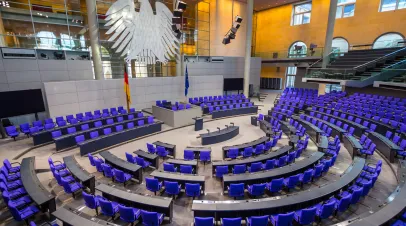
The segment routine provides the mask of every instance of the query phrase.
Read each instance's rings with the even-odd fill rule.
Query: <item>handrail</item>
[[[405,60],[403,60],[394,64],[388,66],[382,69],[387,69],[402,63],[406,62],[406,58]]]
[[[317,63],[325,58],[324,56],[309,66],[308,68],[310,68]],[[335,50],[333,50],[325,57],[329,57],[333,52],[334,54]]]
[[[396,51],[383,56],[377,59],[373,60],[361,65],[354,67],[354,69],[359,69],[357,68],[363,67],[372,63],[379,61],[383,59],[388,58],[388,57],[398,53],[402,51],[405,51],[406,49],[406,47],[403,48]]]

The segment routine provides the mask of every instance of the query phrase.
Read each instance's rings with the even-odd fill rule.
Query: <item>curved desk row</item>
[[[379,133],[375,132],[372,132],[368,133],[368,138],[370,138],[372,142],[376,144],[378,146],[376,146],[379,152],[385,156],[391,163],[395,163],[395,156],[397,152],[398,151],[402,151],[402,148],[397,145],[383,135]]]
[[[218,143],[231,139],[239,134],[239,126],[230,126],[223,129],[212,132],[201,134],[200,135],[202,145],[208,145]]]
[[[301,109],[299,107],[285,104],[279,104],[278,102],[277,106],[287,109],[290,109],[291,107],[295,109],[294,110],[293,112],[297,114],[298,114]]]
[[[279,111],[275,111],[273,108],[272,110],[268,110],[268,116],[271,116],[276,117],[276,114],[282,115],[282,120],[285,121],[286,121],[287,118],[291,118],[290,117],[287,113],[284,113]]]
[[[202,102],[200,101],[194,104],[200,106],[203,102],[203,104],[212,103],[212,105],[215,103],[220,104],[222,102],[227,103],[227,101],[230,101],[230,103],[233,103],[234,99],[235,100],[237,101],[242,100],[242,103],[248,103],[250,102],[250,98],[243,98],[233,99],[229,98],[231,99],[214,100],[208,101],[204,101]]]
[[[346,134],[345,133],[342,140],[344,145],[344,146],[350,154],[353,159],[355,156],[359,156],[361,155],[360,152],[363,148],[363,147],[360,143],[358,139],[357,139],[353,136]]]
[[[275,151],[271,151],[267,153],[247,158],[241,159],[236,159],[228,161],[212,161],[212,171],[214,175],[215,173],[215,168],[218,166],[228,166],[229,170],[230,173],[235,165],[240,165],[244,164],[248,166],[249,166],[253,163],[260,162],[265,163],[267,160],[274,159],[278,158],[289,153],[289,151],[293,150],[294,149],[290,146],[285,146]]]
[[[137,126],[131,129],[128,129],[118,132],[107,135],[100,136],[100,137],[89,140],[83,142],[78,144],[80,151],[81,156],[115,145],[124,142],[143,136],[153,133],[161,131],[161,129],[163,122],[159,121],[155,121],[154,123],[141,126]]]
[[[137,194],[119,189],[113,187],[105,184],[99,184],[96,188],[96,190],[101,192],[103,197],[107,198],[108,200],[117,202],[123,204],[127,206],[136,208],[148,211],[151,211],[165,214],[165,217],[168,217],[170,221],[172,221],[173,213],[173,202],[172,198],[166,197],[151,196],[147,195]]]
[[[342,121],[344,125],[345,124],[349,125],[349,127],[353,127],[354,129],[354,133],[357,137],[361,137],[361,135],[365,133],[365,131],[370,128],[368,128],[362,125],[352,121],[342,118],[338,116],[334,116],[333,114],[329,114],[317,111],[309,110],[311,111],[306,110],[307,115],[308,114],[313,111],[315,114],[319,114],[322,116],[326,116],[330,118],[334,118],[337,121]],[[345,112],[344,114],[346,114]]]
[[[306,133],[310,135],[311,138],[315,143],[318,149],[318,151],[323,152],[327,149],[328,149],[328,137],[325,135],[323,135],[321,134],[325,132],[323,130],[322,133],[318,133],[319,132],[317,131],[313,131],[314,127],[315,128],[321,129],[316,126],[310,127],[309,124],[314,125],[308,122],[305,126],[303,127],[307,128],[306,131]],[[320,140],[317,142],[313,139],[316,139],[311,135],[315,136],[315,133],[317,138],[317,134],[319,134],[318,138]],[[305,120],[297,120],[299,123],[306,122]],[[297,135],[295,135],[290,136],[293,137]],[[305,127],[306,126],[308,127]]]
[[[287,135],[292,135],[296,134],[297,130],[294,126],[290,125],[289,122],[280,120],[279,123],[281,124],[281,128],[283,132]]]
[[[138,165],[129,162],[114,155],[108,151],[104,151],[100,153],[100,156],[102,156],[107,164],[109,164],[114,168],[121,170],[132,175],[134,179],[137,179],[139,183],[142,183],[143,179],[142,171],[142,167]]]
[[[111,223],[92,216],[90,216],[80,211],[78,211],[74,209],[67,209],[66,207],[62,207],[52,213],[53,216],[63,222],[63,225],[71,225],[92,226],[116,226],[116,224]]]
[[[322,122],[331,128],[332,128],[332,134],[331,134],[333,137],[338,136],[341,141],[342,139],[343,134],[347,132],[347,131],[340,127],[339,127],[336,125],[322,119],[317,118],[309,115],[305,115],[305,117],[309,117],[313,119],[315,119]]]
[[[320,141],[320,137],[324,132],[324,131],[311,123],[305,120],[304,120],[297,116],[292,116],[292,118],[300,123],[306,130],[306,132],[315,143],[319,143]]]
[[[396,221],[396,217],[397,217],[404,213],[406,207],[405,202],[406,204],[406,161],[400,160],[398,172],[399,183],[396,189],[387,199],[383,204],[379,205],[379,209],[376,210],[371,214],[365,217],[358,217],[355,219],[351,219],[340,223],[337,225],[344,226],[350,225],[353,226],[371,226],[390,225],[391,221]]]
[[[134,117],[141,117],[143,116],[141,112],[137,111],[138,112],[124,114],[120,114],[115,116],[109,116],[104,118],[94,119],[83,122],[79,122],[75,124],[68,124],[65,126],[58,127],[60,126],[58,126],[54,128],[49,130],[45,130],[32,134],[34,145],[38,145],[46,143],[51,142],[53,141],[52,134],[52,132],[59,130],[61,130],[62,135],[63,134],[68,134],[67,129],[71,127],[76,127],[77,131],[81,130],[81,125],[85,124],[89,124],[89,127],[92,128],[94,127],[94,122],[99,121],[101,121],[104,126],[106,124],[108,119],[113,119],[116,123],[118,117],[122,117],[125,119],[123,120],[128,120],[128,115],[134,115]],[[140,114],[140,116],[137,115]]]
[[[362,116],[348,112],[345,112],[341,110],[335,110],[325,107],[321,107],[324,108],[326,112],[326,110],[336,111],[340,113],[345,113],[345,114],[353,116],[355,118],[359,118],[365,121],[365,120],[369,122],[377,125],[376,132],[380,133],[381,134],[385,134],[387,130],[388,131],[395,132],[396,130],[396,129],[392,127],[392,126],[379,121],[377,121],[373,119]],[[319,108],[322,106],[313,106]],[[309,110],[311,109],[307,109],[305,110]]]
[[[198,165],[197,160],[191,160],[175,159],[168,159],[166,162],[166,163],[173,164],[175,167],[180,168],[180,165],[183,165],[192,166],[192,167],[194,171],[195,172],[199,172],[197,171],[198,169]]]
[[[174,157],[172,158],[176,158],[176,145],[163,142],[159,141],[157,141],[153,143],[154,145],[163,147],[170,153],[168,154]]]
[[[304,159],[279,168],[253,173],[249,173],[232,175],[223,175],[223,190],[227,190],[227,187],[231,184],[241,183],[248,184],[258,184],[262,183],[269,182],[274,179],[284,178],[301,173],[310,168],[312,168],[324,157],[324,153],[320,152],[316,152]]]
[[[205,176],[201,176],[194,174],[185,174],[174,172],[169,172],[156,170],[149,175],[152,176],[160,181],[168,181],[177,182],[182,185],[182,188],[185,189],[185,184],[188,183],[192,183],[199,184],[202,189],[203,194],[205,190]]]
[[[133,122],[136,126],[137,125],[137,121],[142,120],[147,124],[148,118],[149,117],[145,116],[140,118],[135,118],[131,120],[126,120],[121,122],[117,122],[109,125],[104,125],[100,127],[96,128],[91,128],[87,130],[79,130],[75,133],[74,133],[63,135],[54,139],[56,150],[59,151],[68,148],[73,147],[77,145],[75,138],[75,137],[80,135],[84,135],[86,139],[91,139],[90,134],[92,132],[97,131],[99,135],[105,134],[104,133],[104,129],[109,128],[111,128],[112,132],[117,132],[116,127],[118,125],[123,125],[124,128],[127,128],[127,123]]]
[[[217,111],[213,111],[212,113],[212,117],[213,119],[232,116],[238,115],[251,114],[256,114],[258,111],[258,106],[253,106],[251,107],[245,107],[230,109]]]
[[[63,160],[66,166],[71,173],[74,178],[80,181],[82,185],[88,188],[91,192],[93,195],[95,192],[95,176],[86,171],[85,169],[80,166],[73,155],[69,156],[63,157]]]
[[[141,157],[145,159],[150,162],[151,162],[151,167],[155,167],[153,168],[158,169],[159,167],[159,156],[157,154],[153,154],[142,150],[140,149],[137,150],[133,152],[133,153],[140,157]]]
[[[257,145],[261,144],[265,144],[268,140],[269,142],[270,138],[266,136],[265,136],[256,140],[249,142],[237,145],[229,146],[225,146],[222,148],[223,152],[223,159],[227,156],[227,152],[231,149],[233,149],[237,148],[239,152],[245,151],[243,150],[248,147],[253,147],[254,149]]]
[[[206,151],[210,152],[210,156],[211,155],[211,151],[212,151],[211,147],[194,147],[188,146],[185,148],[185,152],[186,150],[191,151],[195,152],[194,153],[194,157],[195,159],[199,159],[200,153],[201,152],[208,152]]]
[[[40,208],[44,212],[48,211],[51,213],[56,210],[56,205],[55,198],[42,184],[39,180],[36,174],[35,167],[35,156],[31,157],[25,158],[22,161],[20,168],[21,180],[25,190],[27,191],[27,193],[32,199]]]
[[[237,105],[238,104],[240,105],[240,108],[242,104],[244,104],[248,105],[249,102],[240,102],[242,103],[228,103],[230,104],[225,103],[223,104],[217,103],[217,105],[205,106],[204,106],[202,110],[203,110],[203,114],[208,114],[210,113],[209,108],[212,107],[213,107],[213,110],[217,109],[216,108],[216,107],[220,107],[221,110],[223,106],[227,106],[227,108],[229,108],[228,106],[232,105],[235,109]]]
[[[343,189],[350,185],[356,179],[363,169],[365,163],[365,159],[356,157],[351,165],[338,180],[326,185],[311,189],[307,191],[300,192],[285,196],[260,199],[255,199],[236,201],[217,201],[195,200],[193,202],[192,209],[194,213],[194,217],[214,217],[216,221],[224,218],[243,217],[258,216],[282,213],[302,209],[319,203],[326,200],[330,197],[339,193]]]

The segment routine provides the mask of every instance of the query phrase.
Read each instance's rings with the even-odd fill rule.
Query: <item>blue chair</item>
[[[16,127],[14,126],[9,126],[5,128],[6,130],[7,135],[13,138],[15,142],[16,138],[17,137],[19,136],[19,132],[18,132]]]
[[[76,133],[76,127],[69,127],[71,128],[67,128],[68,135],[69,134]]]
[[[74,116],[72,115],[67,115],[66,117],[66,121],[70,123],[71,125],[72,123],[71,122],[73,118],[74,120]]]
[[[48,160],[49,165],[52,166],[50,165],[55,166],[53,167],[57,170],[65,169],[66,167],[67,166],[63,163],[59,161],[53,161],[51,157],[49,157]]]
[[[20,131],[22,132],[29,137],[30,131],[30,127],[29,123],[23,123],[25,124],[20,124]]]
[[[228,186],[228,194],[230,197],[234,197],[235,200],[238,197],[244,197],[244,192],[245,194],[244,187],[244,183],[239,183],[237,184],[230,184],[230,186]]]
[[[82,126],[81,124],[81,129],[82,131],[87,130],[89,130],[90,126],[89,128],[89,124],[83,124]]]
[[[109,165],[104,163],[102,164],[103,172],[104,176],[108,178],[112,178],[113,182],[114,180],[114,169]]]
[[[147,121],[148,124],[150,124],[154,123],[154,119],[153,116],[148,116]]]
[[[184,159],[187,160],[194,160],[195,158],[194,152],[190,150],[184,150]]]
[[[134,128],[134,123],[133,122],[129,122],[128,124],[127,122],[127,129],[131,129]],[[129,114],[129,116],[130,116],[130,115]]]
[[[13,206],[17,208],[17,209],[21,209],[28,205],[34,201],[29,197],[31,196],[25,196],[12,200],[3,196],[4,200],[5,203],[9,206]],[[6,193],[8,192],[6,191],[5,191]]]
[[[288,156],[286,155],[284,156],[283,156],[278,159],[277,166],[280,167],[285,166],[287,163]]]
[[[131,207],[127,207],[123,205],[119,204],[118,205],[118,210],[120,215],[120,219],[124,221],[125,222],[134,224],[133,223],[139,218],[141,214],[141,210],[136,208]]]
[[[273,179],[270,183],[269,182],[266,186],[268,190],[272,193],[279,192],[282,190],[283,186],[284,178],[280,178],[278,179]]]
[[[169,195],[172,195],[175,199],[175,196],[179,194],[181,189],[181,185],[176,182],[164,181],[165,189],[165,193]]]
[[[322,171],[324,166],[322,163],[319,163],[319,164],[315,166],[313,173],[313,175],[312,182],[314,178],[317,178],[321,176],[322,175]]]
[[[151,164],[151,162],[147,161],[140,157],[136,156],[135,158],[137,165],[141,166],[143,169],[149,167]]]
[[[201,189],[199,184],[187,183],[185,185],[185,192],[187,196],[195,198],[193,197],[199,197],[201,193]]]
[[[180,173],[189,174],[193,174],[193,167],[190,165],[180,165]]]
[[[90,138],[93,139],[99,137],[99,135],[98,131],[92,131],[94,132],[90,132]]]
[[[260,162],[255,162],[257,163],[252,163],[250,167],[248,167],[248,171],[251,173],[261,171],[262,169],[262,163]]]
[[[144,126],[145,124],[143,120],[138,120],[140,121],[137,121],[138,126]]]
[[[79,144],[85,141],[85,136],[84,135],[80,135],[75,137],[76,144]]]
[[[106,122],[107,125],[111,125],[114,124],[114,120],[110,118],[111,119],[107,119]]]
[[[268,218],[269,216],[267,215],[265,216],[257,216],[247,217],[246,220],[246,225],[248,226],[252,225],[253,226],[267,226],[268,224]]]
[[[302,174],[300,174],[299,179],[300,184],[301,182],[301,186],[303,189],[303,185],[308,183],[311,182],[313,174],[313,169],[309,169],[307,170]]]
[[[100,172],[104,173],[104,171],[102,165],[104,163],[103,160],[99,159],[94,159],[94,161],[97,171]]]
[[[88,208],[93,209],[96,211],[96,215],[98,215],[98,209],[99,205],[98,198],[93,195],[89,194],[85,193],[87,192],[82,191],[82,195],[85,201],[85,204]]]
[[[164,218],[164,214],[155,212],[150,212],[142,210],[141,213],[142,220],[144,225],[149,226],[156,226],[162,224]]]
[[[330,200],[323,204],[317,204],[315,207],[317,208],[316,215],[319,219],[319,220],[326,219],[333,215],[334,211],[335,211],[335,207],[336,201],[334,200]]]
[[[293,188],[295,188],[299,181],[299,178],[300,174],[296,174],[298,175],[291,176],[285,179],[284,180],[284,185],[287,189],[288,191]]]
[[[312,224],[315,220],[317,209],[317,207],[310,207],[312,208],[308,208],[296,211],[294,217],[295,221],[299,224],[301,225],[305,225]]]
[[[37,206],[28,206],[22,209],[18,209],[17,207],[12,205],[8,205],[8,208],[11,213],[11,214],[16,221],[25,221],[28,226],[28,218],[34,215],[40,211]]]
[[[244,158],[251,157],[253,152],[253,148],[252,147],[248,147],[243,149],[245,150],[242,152],[242,154]]]
[[[146,182],[146,186],[147,190],[154,192],[155,196],[156,194],[156,192],[161,190],[162,186],[162,182],[159,182],[158,179],[152,178],[145,178]]]
[[[116,132],[124,131],[122,130],[124,129],[123,125],[118,125],[114,128],[116,128]]]
[[[335,198],[333,198],[331,199],[336,201],[335,209],[336,209],[335,215],[337,215],[338,212],[343,212],[347,210],[350,204],[351,200],[351,193],[348,193],[347,196],[341,197],[340,201]]]
[[[177,172],[177,166],[176,168],[173,164],[167,163],[163,163],[163,165],[164,171],[169,172]]]
[[[62,182],[65,193],[72,194],[72,195],[75,200],[75,193],[80,190],[82,189],[82,188],[81,184],[77,182],[71,183],[67,180],[65,180],[62,176],[61,178],[61,182]]]
[[[275,166],[275,159],[269,159],[271,160],[267,160],[265,164],[263,164],[262,168],[265,170],[269,170],[274,168]]]
[[[136,164],[135,159],[134,161],[134,156],[131,154],[127,152],[125,152],[126,157],[127,161],[131,163]]]
[[[41,131],[45,129],[44,128],[42,122],[39,120],[40,121],[36,121],[32,122],[32,127],[39,127],[37,128]]]
[[[51,131],[51,135],[53,139],[57,138],[61,136],[62,136],[62,134],[60,130],[57,130],[52,132]]]
[[[149,153],[154,154],[156,153],[156,149],[153,144],[147,143],[147,149]]]
[[[264,195],[266,184],[267,183],[262,183],[264,184],[258,184],[248,185],[247,187],[248,193],[252,196],[260,196]]]
[[[210,162],[211,160],[211,151],[200,151],[200,156],[199,154],[200,161],[201,161],[205,164],[207,163],[205,162]]]
[[[222,178],[224,176],[222,175],[228,174],[228,166],[216,166],[215,173],[216,177]]]
[[[270,218],[271,222],[273,226],[291,226],[294,218],[294,212],[290,212],[290,213],[283,214],[271,215]]]
[[[246,165],[244,164],[240,165],[235,165],[233,168],[233,174],[242,174],[246,172]]]
[[[123,171],[116,169],[114,171],[114,177],[115,181],[119,183],[123,183],[124,187],[125,187],[127,182],[130,180],[131,180],[132,176],[131,174],[125,173]]]
[[[240,217],[236,218],[221,218],[221,222],[223,226],[241,226],[241,224],[242,218]]]
[[[95,161],[95,159],[97,159],[101,161],[101,163],[104,163],[104,161],[100,159],[96,156],[94,156],[89,153],[88,154],[89,161],[92,166],[96,166]]]
[[[214,224],[214,218],[212,217],[195,217],[194,220],[194,226],[213,226]]]
[[[227,155],[228,158],[235,159],[238,157],[238,148],[232,148],[228,150]]]
[[[263,154],[264,152],[264,145],[262,144],[258,145],[257,145],[254,150],[255,151],[253,151],[255,155]]]
[[[7,159],[5,159],[4,161],[3,159],[3,164],[8,172],[9,173],[16,173],[20,171],[20,163],[16,162],[12,162],[12,163]],[[12,164],[18,164],[17,166],[12,166]]]
[[[101,209],[101,213],[104,215],[109,216],[113,219],[118,211],[118,205],[120,205],[116,202],[112,202],[104,198],[99,198],[98,201],[99,201],[99,205]]]
[[[161,146],[157,146],[157,155],[161,157],[166,157],[169,153],[165,148]]]

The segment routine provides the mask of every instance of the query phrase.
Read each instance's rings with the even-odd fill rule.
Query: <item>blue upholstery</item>
[[[194,220],[194,225],[197,226],[213,226],[214,224],[214,218],[212,217],[195,217]]]
[[[69,134],[76,133],[76,127],[69,127],[71,128],[67,128],[68,135]]]
[[[259,144],[261,145],[257,145],[254,150],[255,151],[253,151],[255,155],[258,155],[264,153],[264,149],[265,149],[263,144]]]
[[[137,121],[138,126],[143,126],[145,124],[143,120],[138,120],[140,121]]]
[[[251,173],[253,172],[257,172],[262,170],[262,163],[260,162],[255,162],[257,163],[252,163],[250,167],[248,167],[248,171]]]
[[[238,149],[236,148],[232,148],[228,150],[227,155],[228,158],[235,159],[238,157]]]
[[[6,130],[7,135],[11,137],[15,140],[17,140],[14,138],[18,137],[19,133],[17,130],[18,129],[14,126],[9,126],[5,128]]]
[[[246,147],[248,148],[244,148],[244,150],[242,154],[244,158],[249,157],[251,157],[253,152],[253,148],[251,147]]]
[[[131,207],[127,207],[123,205],[119,204],[118,205],[118,210],[120,214],[120,219],[124,221],[125,222],[129,223],[133,223],[139,218],[141,214],[141,210],[136,208]]]
[[[103,128],[103,133],[104,135],[108,135],[112,133],[112,132],[111,128],[105,128],[104,130]]]
[[[85,201],[85,204],[88,208],[93,209],[95,210],[97,215],[98,215],[98,209],[99,205],[98,198],[91,194],[87,194],[86,192],[82,191],[82,195]]]
[[[228,186],[228,195],[231,197],[237,198],[238,197],[244,197],[244,183],[240,183],[236,184],[230,184],[230,186]]]
[[[180,173],[188,174],[192,174],[193,172],[193,167],[190,165],[180,165]]]
[[[291,176],[285,179],[284,180],[284,185],[288,190],[294,188],[295,188],[299,181],[299,175],[300,177],[299,173],[298,175]]]
[[[87,124],[83,124],[82,123],[81,128],[82,131],[87,130],[89,129],[89,125]]]
[[[247,187],[248,193],[252,196],[261,196],[263,195],[265,191],[266,183],[262,183],[264,184],[258,184],[248,185]]]
[[[147,149],[149,153],[154,154],[156,153],[156,149],[153,144],[147,143]]]
[[[147,161],[140,157],[136,156],[135,158],[137,165],[141,166],[143,168],[149,167],[151,164],[151,163]]]
[[[184,150],[184,159],[187,160],[194,160],[195,158],[194,152],[190,150]]]
[[[177,166],[176,168],[173,164],[167,163],[163,163],[163,165],[164,171],[169,172],[177,172]]]
[[[123,171],[116,169],[114,171],[114,175],[115,181],[119,183],[123,183],[124,187],[125,187],[127,182],[132,178],[132,175],[131,174],[125,173]]]
[[[222,218],[221,221],[223,226],[241,226],[241,224],[242,218],[240,217],[236,218]]]
[[[271,182],[267,184],[267,188],[271,193],[276,192],[278,192],[282,190],[283,186],[284,178],[280,178],[278,179],[273,179]]]
[[[83,135],[78,135],[80,136],[76,136],[75,139],[76,143],[79,144],[85,141],[85,136]]]
[[[149,226],[156,226],[162,224],[163,218],[164,220],[164,215],[161,213],[154,212],[150,212],[142,210],[141,213],[142,221],[144,225]]]
[[[179,194],[181,189],[181,185],[176,182],[165,181],[164,183],[165,187],[165,193],[169,195],[173,195],[174,196]]]
[[[43,125],[41,121],[36,121],[32,122],[32,124],[33,127],[38,127],[38,128],[41,132],[44,128]]]
[[[332,216],[335,210],[336,201],[334,200],[330,200],[323,204],[319,204],[314,207],[317,207],[316,215],[318,216],[320,220],[330,218],[328,217]]]
[[[8,207],[13,217],[16,221],[21,221],[25,220],[30,217],[39,212],[39,210],[37,206],[28,206],[22,209],[17,209],[17,207],[12,205],[9,205]]]
[[[321,176],[324,165],[321,163],[317,165],[316,165],[313,172],[313,178],[317,178]]]
[[[200,161],[204,162],[204,163],[212,161],[211,160],[211,151],[200,151],[200,156],[199,154],[200,160]]]
[[[271,215],[270,218],[271,222],[273,226],[291,226],[294,216],[294,212],[290,212],[290,213],[283,214]]]
[[[20,131],[27,135],[27,137],[30,133],[30,127],[29,123],[22,123],[24,124],[20,124]]]
[[[104,198],[100,198],[98,199],[102,214],[114,218],[114,217],[118,211],[118,203],[114,202],[112,202]]]
[[[278,159],[277,166],[280,167],[285,166],[287,164],[287,160],[288,156],[284,155],[286,156],[283,156]]]
[[[161,146],[157,146],[157,155],[161,157],[166,157],[169,153],[165,148]]]
[[[224,174],[228,174],[228,166],[216,166],[215,172],[216,176],[217,177],[222,178]]]
[[[145,178],[146,182],[146,186],[147,190],[154,192],[156,196],[156,192],[160,190],[161,190],[162,186],[162,182],[159,182],[157,179],[153,178]]]
[[[296,211],[294,217],[297,223],[301,224],[302,225],[307,225],[313,223],[315,220],[316,215],[317,207],[310,207],[312,208],[301,209],[303,210]]]
[[[20,163],[16,162],[11,163],[8,159],[4,159],[6,160],[3,160],[3,164],[6,169],[8,172],[9,173],[15,173],[20,171]],[[12,164],[19,164],[16,166],[12,166]]]
[[[262,168],[265,170],[269,170],[274,168],[275,166],[275,159],[269,159],[271,160],[267,160],[265,164],[263,164]]]
[[[242,174],[246,172],[246,165],[244,164],[240,165],[235,165],[233,169],[233,174]]]
[[[109,165],[104,163],[102,164],[103,172],[104,176],[108,178],[112,178],[114,181],[114,173],[113,168]]]
[[[80,183],[77,182],[71,183],[67,180],[62,177],[61,179],[61,183],[62,182],[65,193],[72,194],[73,198],[75,198],[75,192],[79,190],[81,190],[82,187]]]
[[[246,221],[246,225],[248,226],[252,225],[253,226],[267,226],[268,224],[268,217],[267,215],[265,216],[257,216],[247,217]]]
[[[187,196],[192,197],[196,197],[200,196],[201,190],[200,186],[199,184],[187,183],[185,185],[185,192]]]
[[[301,187],[303,187],[303,185],[308,183],[311,182],[313,175],[313,169],[309,169],[307,170],[302,174],[300,174],[299,178],[300,184],[301,182]]]

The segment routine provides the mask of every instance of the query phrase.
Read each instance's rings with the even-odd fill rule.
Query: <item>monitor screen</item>
[[[40,112],[44,112],[45,108],[41,89],[35,89],[31,90],[12,91],[6,92],[0,92],[0,101],[1,107],[0,114],[0,118],[3,118],[28,114]]]
[[[242,78],[226,78],[225,77],[224,82],[223,90],[226,91],[243,90],[244,83],[244,79]]]

